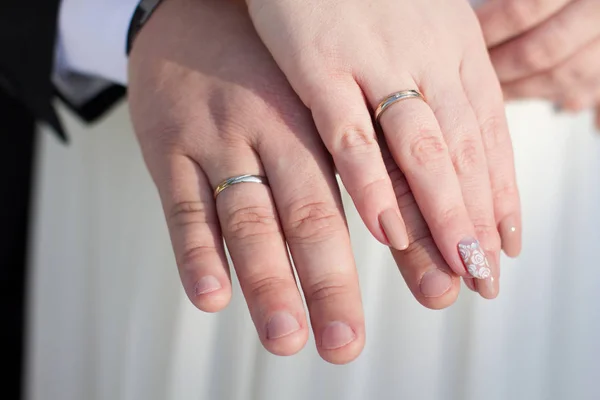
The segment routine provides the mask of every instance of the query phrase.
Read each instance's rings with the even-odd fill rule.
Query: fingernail
[[[380,214],[379,221],[386,236],[391,246],[392,247],[399,250],[405,250],[409,245],[409,240],[406,231],[406,227],[397,210],[389,209]]]
[[[476,284],[478,291],[481,295],[483,297],[487,299],[493,299],[497,297],[498,291],[495,283],[495,279],[491,275],[489,278],[477,280]]]
[[[491,270],[486,256],[478,241],[471,238],[469,238],[462,241],[458,244],[458,250],[464,265],[471,276],[478,279],[487,279],[491,274]]]
[[[276,339],[284,337],[289,335],[299,330],[300,326],[296,319],[292,315],[287,312],[278,312],[273,314],[267,325],[267,339]]]
[[[321,346],[323,349],[330,350],[337,349],[345,346],[355,340],[356,336],[353,330],[346,324],[342,322],[337,321],[329,324],[324,330],[322,334],[322,339]]]
[[[195,286],[195,295],[197,296],[210,293],[218,290],[222,288],[221,284],[216,277],[209,275],[205,276],[198,281]]]
[[[452,285],[452,280],[451,276],[447,273],[439,269],[435,268],[427,272],[422,276],[420,284],[420,288],[421,292],[425,297],[430,298],[440,297],[448,291]]]
[[[499,226],[499,232],[501,237],[502,243],[502,248],[506,254],[510,257],[517,257],[521,250],[521,233],[514,217],[509,217],[502,221]]]

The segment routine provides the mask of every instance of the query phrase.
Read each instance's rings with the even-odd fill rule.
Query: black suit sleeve
[[[60,0],[1,0],[0,5],[0,89],[23,104],[36,119],[48,122],[61,137],[65,137],[60,121],[52,105],[53,100],[57,94],[51,81],[57,29],[57,20]],[[125,94],[125,89],[114,85],[100,93],[90,101],[76,106],[66,103],[81,117],[87,121],[93,121]]]

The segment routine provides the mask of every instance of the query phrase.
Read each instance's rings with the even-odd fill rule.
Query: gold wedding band
[[[259,183],[268,186],[268,181],[266,177],[257,175],[242,175],[238,176],[232,177],[225,180],[217,186],[214,192],[214,197],[216,201],[217,196],[226,189],[236,184],[243,183]]]
[[[382,115],[388,108],[397,103],[404,100],[414,98],[420,99],[425,102],[424,96],[417,90],[406,90],[404,91],[396,92],[388,96],[382,101],[379,104],[376,109],[374,114],[375,120],[378,125]]]

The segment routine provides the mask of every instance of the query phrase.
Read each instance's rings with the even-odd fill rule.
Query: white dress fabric
[[[320,399],[521,400],[600,399],[600,340],[600,272],[597,249],[600,236],[600,137],[594,131],[591,113],[558,116],[547,103],[527,103],[508,107],[522,198],[524,222],[524,252],[518,260],[502,259],[501,297],[491,303],[464,288],[457,303],[445,311],[427,311],[412,298],[387,250],[371,238],[345,195],[348,217],[358,266],[366,315],[367,345],[359,359],[347,366],[333,366],[320,359],[311,340],[300,354],[285,359],[271,355],[261,347],[236,281],[232,305],[217,315],[204,314],[190,305],[181,289],[158,197],[141,158],[124,106],[93,127],[86,127],[65,115],[72,142],[67,148],[50,134],[40,135],[30,300],[30,346],[27,388],[30,400],[292,400]]]

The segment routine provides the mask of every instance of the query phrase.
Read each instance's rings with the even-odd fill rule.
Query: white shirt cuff
[[[127,36],[131,20],[140,0],[62,0],[59,17],[59,29],[55,73],[72,72],[85,75],[103,78],[119,84],[127,85],[127,61],[126,48]]]

